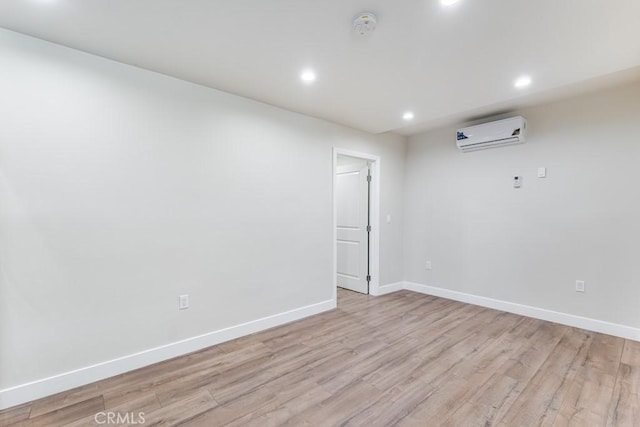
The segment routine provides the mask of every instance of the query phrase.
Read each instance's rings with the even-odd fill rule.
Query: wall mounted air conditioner
[[[464,152],[472,151],[501,146],[524,143],[526,134],[526,121],[523,117],[519,116],[514,118],[505,119],[459,129],[457,132],[457,145],[460,150]]]

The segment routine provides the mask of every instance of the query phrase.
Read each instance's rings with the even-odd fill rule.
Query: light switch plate
[[[189,307],[189,296],[188,294],[186,295],[180,295],[179,298],[179,309],[181,310],[188,309]]]

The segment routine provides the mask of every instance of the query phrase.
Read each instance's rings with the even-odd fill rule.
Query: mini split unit
[[[519,116],[511,118],[463,128],[458,130],[456,139],[458,148],[464,152],[474,151],[478,150],[522,143],[525,141],[526,131],[526,121],[523,117]]]

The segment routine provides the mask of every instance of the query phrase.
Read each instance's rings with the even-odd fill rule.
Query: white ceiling
[[[551,98],[571,87],[586,90],[608,76],[626,69],[625,77],[640,75],[640,0],[462,0],[449,8],[441,7],[439,0],[29,0],[1,0],[0,5],[0,26],[95,54],[374,133],[392,131],[409,135],[452,120],[467,120],[476,114],[490,114],[506,107],[512,108],[540,96]],[[378,29],[365,39],[351,32],[351,19],[364,10],[378,15]],[[313,85],[304,85],[298,78],[304,68],[313,68],[319,77]],[[523,90],[514,89],[513,81],[523,73],[531,76],[534,84]],[[409,109],[415,113],[415,119],[409,124],[400,116]]]

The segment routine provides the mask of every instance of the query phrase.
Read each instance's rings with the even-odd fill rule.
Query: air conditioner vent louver
[[[461,129],[458,130],[456,140],[458,148],[464,152],[473,151],[501,146],[524,143],[526,134],[526,120],[521,116],[511,118],[482,124]]]

